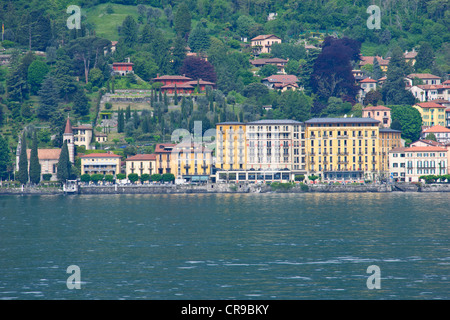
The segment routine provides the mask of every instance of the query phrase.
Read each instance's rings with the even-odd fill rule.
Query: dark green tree
[[[0,136],[0,178],[5,180],[8,176],[8,169],[11,164],[11,161],[9,147],[7,142],[5,138],[1,135]]]
[[[181,36],[177,36],[174,43],[172,53],[172,65],[173,63],[172,68],[174,74],[179,74],[184,60],[186,57],[186,41]]]
[[[74,112],[82,116],[87,115],[89,112],[90,107],[89,100],[85,93],[83,88],[79,87],[74,97],[73,108]]]
[[[124,113],[122,109],[119,109],[118,112],[118,122],[117,127],[118,133],[120,133],[124,132],[125,119],[124,118]]]
[[[269,64],[267,64],[262,67],[261,68],[258,73],[261,78],[266,78],[272,75],[273,75],[277,74],[278,70],[278,69],[275,65]]]
[[[33,135],[33,143],[30,154],[30,161],[29,174],[30,182],[33,184],[37,184],[40,182],[41,176],[41,166],[39,162],[38,153],[38,141],[36,131],[35,131]]]
[[[434,133],[430,133],[426,135],[425,139],[435,141],[437,141],[436,135]]]
[[[414,95],[410,91],[406,90],[405,85],[404,78],[410,73],[411,69],[406,63],[403,57],[403,52],[400,47],[396,47],[392,53],[387,72],[387,78],[381,90],[385,104],[394,105],[413,105],[415,101]]]
[[[44,62],[40,60],[34,60],[30,65],[28,69],[28,74],[27,79],[30,86],[30,89],[32,94],[36,94],[40,89],[42,83],[49,70],[47,63]]]
[[[432,47],[428,42],[424,42],[420,47],[420,48],[416,57],[416,62],[414,66],[417,72],[422,72],[426,71],[430,72],[433,67],[434,63],[434,51]]]
[[[37,114],[39,118],[46,120],[50,119],[57,109],[59,100],[59,88],[54,77],[49,73],[45,78],[42,84],[41,88],[39,92],[40,102],[39,106],[37,110]]]
[[[186,40],[188,39],[191,28],[191,16],[189,8],[186,2],[181,2],[178,6],[175,12],[174,17],[174,28],[177,35],[185,39]]]
[[[123,40],[125,45],[129,47],[130,47],[134,46],[137,42],[138,38],[138,25],[132,16],[128,15],[124,20],[121,27],[120,32],[121,37]]]
[[[210,45],[210,39],[208,35],[207,31],[202,25],[202,23],[198,23],[189,35],[188,44],[192,52],[205,52],[209,49]]]
[[[398,120],[401,126],[402,136],[406,141],[408,145],[412,142],[417,141],[420,137],[422,129],[422,119],[419,111],[413,107],[409,105],[393,105],[388,107],[391,108],[391,115],[392,121]]]
[[[26,135],[24,131],[20,142],[21,144],[20,148],[19,161],[19,168],[17,178],[22,185],[24,185],[28,183],[29,177],[28,172],[28,168],[27,148]]]
[[[370,104],[374,106],[377,105],[377,102],[383,99],[381,92],[377,90],[370,90],[365,96],[363,102],[364,105],[366,106]]]
[[[379,60],[375,58],[374,60],[372,76],[373,79],[377,80],[383,77],[383,72],[378,61]]]
[[[128,179],[132,182],[130,183],[134,183],[132,184],[136,183],[139,179],[139,175],[135,173],[132,173],[128,175]]]
[[[63,183],[71,176],[71,167],[72,165],[69,158],[69,153],[68,149],[67,140],[65,140],[62,148],[57,166],[57,179]]]
[[[72,66],[71,61],[69,57],[64,50],[59,49],[58,52],[58,56],[55,65],[54,69],[52,73],[59,89],[60,98],[64,99],[65,103],[69,101],[69,96],[77,90],[77,86],[75,84],[75,80],[72,74],[73,67]]]

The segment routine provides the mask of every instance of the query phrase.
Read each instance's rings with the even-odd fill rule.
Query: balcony
[[[339,139],[348,139],[348,135],[341,135],[336,137]]]

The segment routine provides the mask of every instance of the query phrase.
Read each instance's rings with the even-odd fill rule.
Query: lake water
[[[0,299],[162,299],[166,300],[211,299],[284,299],[450,299],[450,268],[449,193],[417,193],[307,194],[229,194],[161,195],[0,196]],[[66,283],[69,275],[66,268],[71,265],[80,267],[81,289],[68,289]],[[366,283],[371,274],[366,272],[370,265],[378,265],[381,275],[381,288],[369,290]]]

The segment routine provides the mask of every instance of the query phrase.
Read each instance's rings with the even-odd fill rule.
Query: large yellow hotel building
[[[393,148],[401,146],[401,133],[395,130],[379,128],[380,121],[370,118],[314,118],[305,122],[306,128],[306,140],[307,170],[309,174],[318,175],[322,181],[361,181],[365,179],[377,180],[388,177],[388,151]]]
[[[304,123],[292,120],[262,120],[247,123],[235,122],[225,122],[216,124],[216,156],[215,167],[217,172],[215,181],[250,181],[254,182],[277,181],[292,181],[296,174],[306,174],[306,159],[304,137]]]

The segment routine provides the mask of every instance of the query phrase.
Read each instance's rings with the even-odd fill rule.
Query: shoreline
[[[212,194],[225,193],[229,194],[252,193],[382,193],[423,192],[450,192],[450,184],[432,184],[428,185],[412,184],[392,184],[370,185],[337,185],[317,184],[305,185],[301,187],[300,185],[294,185],[284,188],[274,188],[269,185],[255,184],[229,184],[221,183],[219,184],[208,184],[199,186],[185,185],[120,185],[98,186],[78,186],[77,192],[66,192],[61,188],[20,188],[0,188],[0,195],[48,195],[95,194],[99,195],[108,194]]]

